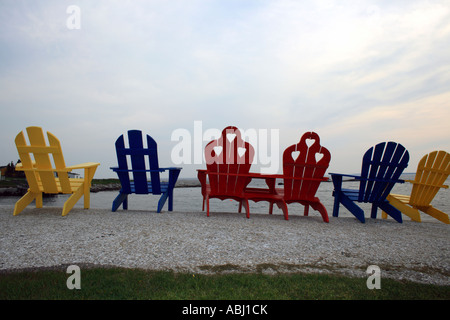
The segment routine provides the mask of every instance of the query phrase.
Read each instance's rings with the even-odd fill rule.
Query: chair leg
[[[90,191],[92,180],[97,169],[97,165],[96,167],[85,168],[84,173],[85,177],[84,178],[84,208],[89,210],[90,206]]]
[[[393,206],[399,210],[404,214],[411,218],[411,220],[418,222],[421,222],[421,219],[420,214],[418,209],[412,207],[401,201],[394,196],[390,195],[388,195],[387,199],[392,206]],[[386,214],[383,210],[383,218],[387,218],[387,212]]]
[[[430,207],[424,208],[420,208],[422,211],[440,221],[447,224],[450,224],[450,222],[449,215],[431,206]]]
[[[324,205],[319,201],[317,202],[315,202],[311,203],[312,208],[320,213],[322,217],[323,221],[328,223],[329,221],[329,219],[327,211]]]
[[[112,206],[112,212],[115,212],[120,206],[123,202],[123,209],[126,210],[128,209],[127,202],[127,200],[128,194],[124,193],[119,193],[119,194],[114,200]]]
[[[85,209],[89,209],[90,207],[90,188],[89,188],[86,190],[85,188],[84,193],[84,207]]]
[[[168,192],[165,193],[161,196],[159,201],[158,204],[157,213],[160,213],[168,197]]]
[[[341,192],[342,186],[342,177],[340,176],[332,176],[332,180],[334,188],[332,195],[334,198],[333,213],[333,217],[338,217],[339,215],[339,207],[340,207],[342,191]]]
[[[36,201],[36,208],[42,208],[43,206],[43,200],[42,193],[38,193],[40,194],[37,194],[35,199]]]
[[[168,211],[173,211],[173,189],[169,191],[168,202]]]
[[[307,205],[304,205],[304,216],[309,216],[309,204],[305,204]]]
[[[75,191],[64,204],[63,209],[62,216],[66,216],[78,201],[83,195],[84,191],[82,187],[81,187]]]
[[[289,220],[288,215],[288,209],[287,205],[285,201],[280,201],[276,202],[277,205],[283,212],[285,220]]]
[[[84,187],[84,207],[85,209],[89,209],[90,205],[90,193],[91,183],[95,173],[97,167],[93,167],[91,168],[86,168],[85,171],[85,175],[84,180],[85,178]]]
[[[365,220],[364,211],[351,200],[344,194],[341,192],[338,199],[339,199],[340,203],[356,217],[360,222],[365,223]],[[339,206],[339,202],[338,201],[337,206]],[[335,203],[335,208],[336,206],[336,201]],[[333,216],[335,216],[334,214],[333,212]]]
[[[244,202],[244,206],[246,211],[246,217],[249,218],[250,216],[249,203],[248,199],[242,199],[244,200],[240,200]]]
[[[42,206],[42,193],[38,194],[33,193],[29,190],[27,193],[16,202],[13,214],[14,216],[19,214],[22,211],[35,199],[36,199],[36,203],[38,206],[38,201],[37,199],[40,195],[41,208]]]
[[[378,207],[378,205],[374,203],[372,204],[371,213],[371,217],[372,219],[376,219],[377,215]]]
[[[333,214],[332,212],[333,217],[338,217],[339,215],[339,211],[340,203],[339,199],[337,195],[333,196],[335,197],[333,207]]]
[[[373,207],[378,207],[381,209],[385,212],[395,220],[400,223],[402,223],[402,216],[400,210],[399,210],[393,206],[387,201],[384,202],[375,204],[374,202]],[[371,210],[375,210],[377,209],[373,209]]]
[[[128,195],[126,195],[125,199],[123,201],[122,206],[124,210],[128,210]]]

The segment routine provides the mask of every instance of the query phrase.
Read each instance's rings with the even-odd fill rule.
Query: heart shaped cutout
[[[305,140],[305,142],[308,147],[308,148],[312,146],[316,141],[315,139],[309,139],[309,138]]]
[[[322,153],[316,153],[315,155],[316,163],[318,163],[324,156],[324,154]]]
[[[230,143],[236,138],[236,134],[232,133],[227,133],[226,135],[227,139]]]
[[[241,147],[239,147],[237,151],[238,151],[239,156],[241,157],[245,154],[247,150],[245,148]]]
[[[300,154],[300,151],[293,151],[291,154],[293,160],[296,161]]]
[[[221,146],[215,146],[213,149],[215,153],[216,156],[220,155],[222,153],[223,147]]]

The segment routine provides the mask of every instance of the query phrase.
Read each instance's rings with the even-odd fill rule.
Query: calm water
[[[185,187],[174,189],[174,210],[181,212],[201,212],[202,208],[202,199],[200,187]],[[128,210],[147,210],[155,213],[159,196],[135,195],[129,195]],[[106,192],[91,193],[91,208],[110,209],[113,201],[119,191],[108,191]],[[330,181],[321,184],[316,195],[322,202],[327,209],[330,217],[332,216],[332,212],[334,197],[332,197],[333,185]],[[210,212],[237,212],[239,204],[235,201],[228,200],[210,199]],[[437,208],[447,213],[450,212],[450,189],[441,189],[433,201],[433,205]],[[69,195],[59,195],[57,196],[44,198],[44,206],[62,207]],[[267,214],[269,206],[267,202],[259,202],[257,203],[250,201],[250,210],[251,214]],[[394,193],[409,195],[412,187],[408,182],[403,184],[396,184],[393,190]],[[289,211],[289,215],[303,215],[303,206],[299,204],[290,204],[288,207]],[[20,197],[0,197],[0,206],[13,206]],[[370,217],[370,204],[358,203],[365,211],[366,217]],[[358,188],[358,182],[344,182],[344,188]],[[352,216],[342,205],[340,208],[340,216]],[[421,213],[422,221],[433,221],[441,223],[425,214]],[[252,186],[264,187],[264,181],[256,183],[252,182]],[[316,216],[320,217],[320,214],[312,209],[310,209],[310,216]],[[83,200],[82,199],[74,206],[77,208],[83,208]],[[274,214],[282,215],[281,210],[274,206]],[[404,175],[402,179],[413,179],[412,175]],[[162,210],[167,212],[167,202]],[[405,221],[409,221],[409,217],[403,216]],[[381,217],[381,211],[378,211],[378,217]],[[449,185],[450,179],[447,179],[446,184]],[[33,203],[28,207],[34,207]]]

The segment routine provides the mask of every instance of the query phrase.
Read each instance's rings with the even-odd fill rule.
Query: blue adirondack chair
[[[143,136],[141,131],[137,130],[129,130],[128,134],[129,148],[125,147],[123,134],[117,139],[115,144],[118,162],[118,167],[112,167],[111,169],[118,174],[121,185],[121,189],[119,194],[113,202],[112,207],[113,212],[117,210],[122,203],[124,211],[128,209],[128,194],[141,194],[145,195],[150,194],[157,195],[161,195],[158,203],[157,212],[161,211],[168,197],[169,212],[173,210],[173,191],[180,172],[181,168],[172,167],[168,168],[160,168],[158,163],[157,144],[153,138],[146,134],[147,146],[143,146]],[[168,169],[168,182],[161,181],[160,174]],[[128,167],[127,157],[131,158],[131,168]]]
[[[399,178],[403,171],[407,167],[409,160],[409,153],[402,145],[394,142],[384,142],[378,144],[367,151],[363,157],[361,175],[359,176],[334,173],[330,173],[334,187],[333,195],[335,199],[334,201],[333,216],[338,217],[340,204],[344,205],[353,215],[363,223],[365,222],[364,212],[355,202],[372,203],[371,218],[376,218],[378,208],[383,210],[398,222],[402,223],[402,216],[400,211],[391,205],[386,199],[396,182],[397,183],[404,183]],[[360,181],[359,185],[359,189],[346,189],[342,188],[343,176],[352,177]]]

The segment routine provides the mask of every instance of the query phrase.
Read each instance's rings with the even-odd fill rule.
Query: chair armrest
[[[375,182],[382,181],[393,183],[403,183],[406,181],[401,179],[394,180],[388,179],[384,179],[368,178],[364,178],[360,176],[356,175],[344,174],[332,173],[328,173],[333,177],[334,176],[342,178],[343,177],[352,177],[359,181],[363,180],[366,181],[371,181]]]
[[[283,176],[278,178],[290,180],[308,181],[313,181],[324,182],[329,181],[329,178],[325,177],[321,178],[316,178],[298,177],[289,177]]]
[[[269,174],[251,173],[253,172],[247,173],[236,173],[214,172],[210,172],[206,170],[197,170],[198,172],[198,176],[203,178],[209,175],[233,176],[242,177],[254,178],[265,179],[284,179],[297,180],[320,181],[328,181],[327,177],[320,178],[316,178],[294,177],[289,177],[282,174]]]
[[[90,162],[86,162],[88,163],[77,164],[79,165],[70,166],[66,167],[67,171],[78,169],[84,169],[96,167],[100,165],[100,163]],[[57,171],[61,171],[63,170],[59,170]],[[65,169],[64,171],[66,171]]]
[[[176,170],[181,171],[182,169],[182,167],[165,167],[167,168],[162,168],[158,169],[161,171],[162,169],[162,171],[169,170]]]
[[[346,174],[332,173],[328,173],[332,176],[350,177],[352,177],[356,179],[356,180],[361,179],[361,176],[355,175]]]
[[[127,172],[133,172],[131,171],[140,172],[163,172],[167,170],[180,170],[183,168],[181,167],[172,167],[160,168],[156,170],[152,170],[148,169],[144,170],[124,169],[120,169],[119,167],[110,167],[110,169],[114,171]]]
[[[161,168],[157,170],[144,170],[126,169],[121,169],[117,167],[109,167],[115,172],[163,172],[166,170]]]
[[[67,167],[59,169],[54,168],[46,169],[37,169],[35,166],[36,163],[33,160],[32,166],[33,164],[33,168],[29,169],[24,169],[21,163],[16,166],[16,170],[21,171],[28,171],[28,170],[32,171],[53,172],[69,172],[73,170],[82,169],[86,169],[95,168],[101,164],[99,163],[90,162]]]

